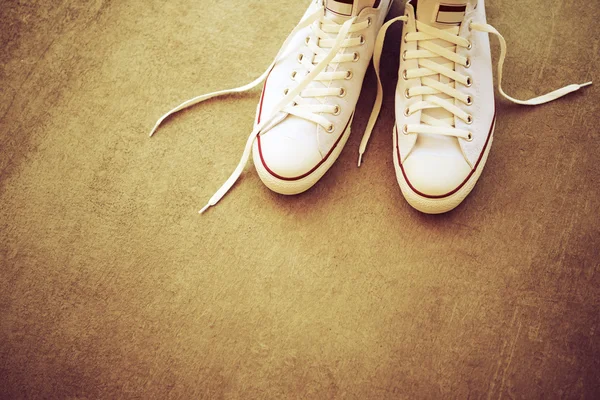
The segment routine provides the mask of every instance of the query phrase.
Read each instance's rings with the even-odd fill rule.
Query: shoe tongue
[[[465,16],[468,0],[418,0],[416,19],[420,21],[437,28],[447,28],[451,26],[457,26],[461,24]]]
[[[465,17],[468,0],[419,0],[416,9],[416,19],[430,26],[441,29],[453,34],[458,34],[460,25]],[[442,108],[424,109],[423,113],[437,119],[453,118],[453,114]],[[451,82],[447,77],[439,75],[432,75],[429,77],[445,84]],[[453,46],[444,40],[436,39],[432,43],[448,48]],[[431,61],[442,64],[447,64],[449,61],[441,57],[431,58]],[[445,137],[440,137],[435,140],[441,141],[454,141],[454,138],[449,136]],[[434,96],[444,99],[451,100],[450,96],[442,93]],[[447,66],[453,69],[452,65],[445,65]],[[426,100],[429,96],[424,97]]]
[[[372,7],[379,0],[326,0],[326,8],[327,12],[339,17],[344,17],[355,16],[359,14],[364,8],[368,7]]]

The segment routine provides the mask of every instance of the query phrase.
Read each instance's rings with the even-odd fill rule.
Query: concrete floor
[[[293,198],[276,195],[262,185],[251,164],[227,198],[202,217],[196,213],[235,167],[251,127],[260,90],[201,105],[168,121],[153,140],[146,135],[158,117],[179,102],[199,94],[244,84],[262,73],[306,8],[307,1],[156,1],[66,0],[26,2],[7,0],[0,7],[0,391],[1,399],[226,398],[598,398],[600,391],[600,140],[600,3],[581,0],[493,0],[487,6],[488,20],[504,34],[509,44],[504,87],[513,96],[525,98],[571,83],[598,80],[596,85],[552,103],[534,108],[513,106],[498,98],[495,139],[488,163],[476,188],[459,208],[443,216],[425,216],[411,209],[401,196],[392,166],[393,91],[397,75],[401,25],[392,29],[382,65],[386,88],[383,112],[362,168],[355,168],[357,149],[375,94],[375,75],[369,70],[349,141],[337,163],[311,191]],[[390,15],[401,15],[404,5],[398,0]]]

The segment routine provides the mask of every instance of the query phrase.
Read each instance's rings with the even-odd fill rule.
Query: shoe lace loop
[[[215,92],[195,97],[182,103],[165,114],[157,121],[150,134],[151,137],[168,117],[184,109],[213,98],[230,94],[249,91],[263,82],[277,63],[285,56],[285,51],[291,39],[301,30],[310,26],[318,40],[318,44],[310,40],[307,44],[313,55],[311,60],[306,57],[298,58],[307,74],[299,80],[297,85],[286,90],[284,97],[274,106],[272,112],[257,123],[247,139],[241,159],[232,174],[210,199],[206,206],[201,209],[200,213],[217,204],[232,187],[239,178],[250,157],[253,144],[256,138],[264,129],[269,127],[280,113],[289,114],[312,121],[329,130],[332,124],[320,113],[339,114],[339,106],[323,104],[309,104],[305,99],[338,95],[343,95],[340,88],[331,88],[324,84],[320,88],[310,84],[314,82],[325,83],[351,77],[351,71],[336,71],[337,64],[356,59],[356,53],[345,54],[343,49],[363,44],[364,37],[349,37],[349,35],[365,29],[370,25],[370,21],[356,22],[356,17],[349,18],[344,23],[338,23],[326,16],[324,4],[322,2],[314,12],[304,18],[289,35],[274,60],[261,76],[252,82],[240,87]],[[325,70],[331,65],[331,71]]]
[[[292,103],[284,108],[283,112],[315,123],[327,130],[331,125],[331,121],[323,114],[336,115],[339,111],[339,106],[334,104],[325,104],[324,99],[328,97],[345,95],[345,89],[338,87],[330,87],[333,81],[351,79],[353,74],[352,70],[338,70],[338,64],[357,61],[357,53],[353,52],[347,53],[345,49],[364,45],[364,35],[349,37],[368,28],[370,24],[366,19],[365,21],[352,23],[340,46],[340,49],[324,71],[320,72],[314,79],[311,85],[303,90],[294,98]],[[301,67],[306,73],[310,73],[328,55],[338,39],[343,25],[336,22],[324,13],[318,23],[312,24],[311,29],[316,40],[309,39],[306,44],[312,54],[299,60]],[[312,99],[320,99],[317,104]]]
[[[459,47],[470,49],[472,44],[466,39],[458,36],[458,29],[439,29],[428,25],[420,21],[416,21],[416,31],[404,35],[405,42],[417,41],[417,50],[405,51],[401,57],[405,60],[414,59],[418,60],[418,68],[404,70],[400,79],[412,79],[419,78],[421,84],[407,90],[405,94],[407,98],[420,96],[421,100],[408,107],[404,114],[409,115],[419,111],[434,109],[444,109],[449,117],[435,117],[426,112],[422,112],[420,123],[406,125],[403,129],[404,134],[416,134],[420,133],[452,136],[472,141],[472,133],[455,127],[455,117],[472,124],[472,116],[455,104],[455,99],[466,105],[471,105],[474,99],[457,89],[456,83],[469,87],[472,82],[470,77],[457,72],[454,67],[458,64],[468,68],[470,64],[470,58],[455,53]],[[523,105],[537,105],[549,102],[592,84],[592,81],[581,84],[572,84],[538,97],[527,100],[516,99],[506,94],[502,87],[502,73],[507,50],[506,40],[492,25],[472,22],[468,29],[493,34],[499,39],[501,50],[497,73],[497,87],[502,96],[511,102]],[[377,36],[373,58],[378,84],[376,100],[359,148],[358,166],[360,166],[373,129],[378,118],[382,105],[383,91],[380,74],[380,61],[386,33],[390,26],[399,21],[407,22],[410,17],[403,16],[392,19],[383,25]],[[432,41],[442,40],[451,46],[445,47]],[[432,78],[432,76],[445,77],[448,83]],[[444,58],[444,63],[435,62],[431,58]]]

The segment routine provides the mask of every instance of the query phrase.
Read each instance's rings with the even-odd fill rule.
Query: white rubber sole
[[[271,190],[277,193],[285,195],[295,195],[306,191],[316,184],[332,166],[338,158],[350,135],[351,131],[352,117],[346,129],[343,133],[341,138],[326,160],[321,165],[308,175],[299,179],[285,180],[279,178],[271,174],[264,166],[259,153],[257,140],[253,146],[253,160],[257,173],[264,184]]]
[[[403,195],[407,202],[414,208],[424,213],[431,214],[440,214],[450,211],[458,206],[467,196],[472,190],[479,178],[484,168],[492,145],[495,126],[495,121],[491,131],[490,137],[481,159],[477,165],[477,167],[469,179],[457,191],[450,195],[440,198],[431,198],[423,196],[415,192],[410,186],[406,180],[400,166],[397,153],[397,149],[396,126],[393,132],[393,152],[394,164],[397,180]]]

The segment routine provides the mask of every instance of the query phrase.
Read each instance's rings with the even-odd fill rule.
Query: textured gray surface
[[[20,2],[9,0],[0,7],[0,255],[0,392],[3,398],[306,398],[596,398],[600,390],[600,300],[599,85],[537,108],[516,107],[497,99],[498,117],[494,145],[480,182],[461,207],[444,216],[424,216],[411,209],[401,197],[392,167],[393,89],[396,81],[400,25],[392,29],[382,65],[386,89],[384,108],[362,168],[355,168],[356,152],[374,97],[374,72],[368,74],[348,145],[330,172],[311,191],[293,198],[273,194],[261,184],[252,166],[222,203],[202,217],[195,214],[236,165],[251,126],[259,91],[203,104],[170,120],[152,141],[145,136],[157,117],[184,98],[245,83],[260,75],[305,10],[305,1],[138,1]],[[490,1],[487,18],[509,41],[505,88],[513,95],[525,98],[570,83],[599,79],[600,8],[595,1]],[[401,15],[404,6],[398,1],[390,14]]]

